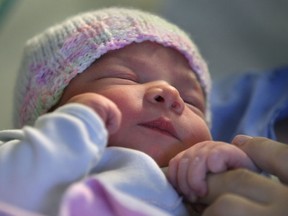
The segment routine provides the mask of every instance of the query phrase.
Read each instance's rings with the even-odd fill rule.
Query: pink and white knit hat
[[[171,47],[176,49],[186,57],[197,76],[204,91],[208,94],[210,90],[210,77],[207,66],[200,54],[195,44],[191,40],[188,35],[176,26],[157,16],[149,13],[133,9],[117,8],[108,8],[84,13],[73,17],[63,22],[48,29],[41,34],[29,40],[26,45],[15,90],[14,123],[16,127],[20,127],[26,124],[31,124],[35,121],[37,117],[46,112],[59,101],[64,89],[75,76],[83,71],[87,68],[97,59],[109,51],[122,48],[134,42],[139,43],[145,41],[151,41],[156,42],[166,47]]]

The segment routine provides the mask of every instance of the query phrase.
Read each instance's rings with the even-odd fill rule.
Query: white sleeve
[[[69,104],[58,109],[52,113],[46,114],[38,118],[33,127],[27,126],[20,130],[0,131],[0,201],[15,205],[26,209],[43,213],[52,206],[58,205],[61,198],[62,194],[70,183],[78,180],[86,176],[92,168],[96,166],[107,144],[107,132],[103,123],[99,116],[89,108],[79,104]]]

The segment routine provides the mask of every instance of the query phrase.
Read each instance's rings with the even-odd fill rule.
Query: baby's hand
[[[223,142],[207,141],[203,141],[205,142],[198,143],[186,150],[182,152],[177,155],[169,162],[168,171],[168,178],[172,185],[190,201],[195,202],[198,197],[203,197],[207,192],[207,186],[206,177],[208,173],[217,173],[225,171],[230,169],[241,168],[247,168],[254,171],[258,171],[258,168],[254,164],[250,158],[241,150],[235,146]]]
[[[69,103],[79,103],[88,106],[94,110],[101,118],[105,124],[107,130],[108,130],[109,134],[111,134],[115,133],[118,129],[120,125],[121,121],[121,113],[119,109],[116,104],[107,98],[101,95],[94,93],[84,93],[75,96],[71,98],[66,102]]]

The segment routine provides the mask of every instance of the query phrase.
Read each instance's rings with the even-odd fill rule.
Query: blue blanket
[[[214,140],[220,140],[229,142],[237,134],[245,134],[253,136],[264,136],[272,139],[276,139],[274,128],[276,122],[288,117],[288,67],[283,67],[272,70],[261,72],[248,72],[243,74],[227,76],[219,80],[215,80],[210,100],[212,111],[212,132]]]

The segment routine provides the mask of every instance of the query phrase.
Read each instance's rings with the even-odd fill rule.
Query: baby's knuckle
[[[214,148],[210,150],[209,154],[212,155],[219,157],[223,154],[222,148]]]

